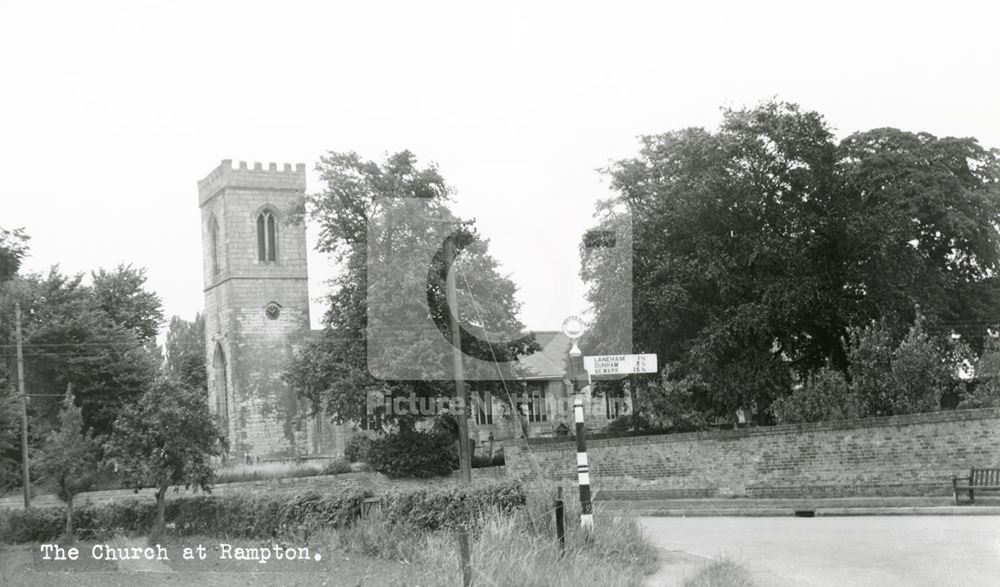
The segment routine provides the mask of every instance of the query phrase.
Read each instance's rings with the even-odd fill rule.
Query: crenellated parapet
[[[251,190],[288,191],[304,192],[306,187],[306,173],[305,164],[299,163],[294,166],[285,162],[280,170],[277,163],[270,162],[266,170],[260,162],[254,162],[253,167],[249,168],[246,161],[241,161],[235,168],[231,159],[226,159],[203,179],[198,181],[199,205],[203,204],[221,190],[225,188]]]

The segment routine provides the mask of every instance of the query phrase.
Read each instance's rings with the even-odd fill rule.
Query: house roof
[[[556,331],[534,331],[535,340],[542,348],[534,353],[520,358],[518,362],[519,366],[524,369],[524,378],[529,380],[554,379],[563,379],[567,372],[567,362],[571,341],[564,333]],[[310,339],[318,339],[321,335],[323,329],[313,329],[307,334]]]
[[[551,331],[535,331],[536,342],[541,346],[541,350],[519,359],[519,365],[525,369],[525,378],[530,379],[562,379],[567,371],[567,364],[568,352],[571,346],[571,339],[561,332]]]

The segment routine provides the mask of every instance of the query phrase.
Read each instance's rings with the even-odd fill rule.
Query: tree
[[[935,411],[940,409],[941,398],[953,384],[957,377],[958,366],[953,359],[956,353],[949,352],[944,341],[935,341],[924,331],[924,318],[919,313],[916,320],[899,344],[894,344],[888,326],[883,322],[873,322],[863,328],[851,329],[850,365],[847,372],[850,379],[850,392],[861,416],[883,416]]]
[[[792,423],[815,422],[854,418],[858,415],[855,396],[850,393],[848,385],[842,373],[829,367],[824,367],[814,373],[799,387],[790,394],[775,401],[773,410],[779,423]]]
[[[14,393],[14,387],[7,377],[3,373],[3,367],[0,365],[0,492],[16,487],[21,481],[20,462],[20,432],[21,422],[18,416],[21,410],[20,401]]]
[[[892,374],[895,386],[895,396],[892,403],[892,414],[904,414],[936,411],[940,409],[942,396],[948,391],[957,375],[954,365],[950,364],[941,343],[935,343],[923,329],[923,316],[918,315],[917,320],[895,350],[893,357]]]
[[[982,353],[975,363],[973,372],[974,378],[969,387],[961,395],[958,407],[964,409],[1000,407],[1000,339],[991,336],[987,341]]]
[[[94,484],[97,472],[99,459],[99,447],[89,431],[84,431],[82,410],[74,405],[72,394],[67,391],[60,417],[60,424],[58,429],[52,432],[46,441],[38,467],[42,475],[55,478],[58,497],[67,504],[65,530],[67,539],[72,539],[73,535],[72,518],[74,497],[79,493],[90,489]]]
[[[197,389],[207,389],[207,380],[205,346],[205,334],[204,317],[197,313],[193,322],[186,321],[177,316],[172,317],[168,328],[165,347],[166,355],[166,369],[168,374],[187,386]]]
[[[137,490],[146,487],[156,487],[157,515],[156,529],[161,531],[164,527],[165,493],[171,485],[195,486],[209,491],[214,475],[210,462],[211,457],[223,454],[226,442],[209,410],[205,393],[168,378],[161,378],[137,401],[124,408],[115,423],[114,432],[106,448],[108,457],[113,460],[125,486]]]
[[[405,292],[407,283],[427,283],[419,295],[425,297],[436,324],[445,324],[443,258],[419,258],[413,251],[440,232],[440,226],[426,217],[458,223],[447,207],[450,191],[435,166],[419,167],[415,156],[406,151],[389,156],[380,163],[362,160],[356,153],[328,153],[317,166],[326,185],[324,192],[309,197],[297,214],[300,221],[307,215],[320,226],[318,250],[330,254],[342,270],[333,283],[323,333],[296,353],[286,372],[286,380],[317,412],[322,411],[340,422],[365,420],[368,397],[413,394],[423,398],[452,395],[450,355],[445,359],[431,351],[434,344],[442,341],[442,332],[424,331],[410,333],[398,344],[383,343],[369,347],[368,332],[399,328],[400,321],[368,323],[370,304],[377,304],[390,315],[425,320],[427,309]],[[515,342],[487,346],[467,331],[462,338],[462,348],[468,352],[492,353],[502,362],[538,349],[532,338],[519,338],[524,327],[516,318],[518,307],[513,283],[499,274],[497,262],[488,255],[486,241],[476,238],[472,229],[456,231],[457,265],[462,275],[458,290],[460,319],[472,330]],[[410,368],[411,376],[390,381],[376,379],[369,368],[372,361]],[[403,434],[410,432],[415,418],[384,414],[389,421],[397,421]]]
[[[929,323],[988,319],[1000,310],[1000,233],[1000,151],[983,149],[974,139],[940,138],[885,128],[852,135],[838,143],[822,117],[792,104],[770,101],[755,108],[725,111],[718,132],[695,128],[642,138],[639,156],[614,163],[607,171],[617,196],[600,205],[600,210],[627,211],[633,216],[633,336],[635,348],[676,365],[670,377],[678,381],[694,375],[707,384],[710,416],[721,416],[742,408],[761,408],[790,393],[793,384],[828,364],[839,372],[848,368],[849,329],[882,318],[895,342],[905,336],[920,307]],[[592,304],[597,310],[596,330],[616,315],[603,309],[605,284],[612,283],[614,264],[584,263]]]
[[[890,330],[885,323],[874,321],[863,327],[853,327],[850,332],[849,366],[847,372],[850,382],[850,388],[858,403],[859,415],[864,416],[886,416],[892,414],[895,400],[896,386],[893,376],[893,362],[894,346]]]
[[[13,278],[18,272],[21,262],[28,252],[27,242],[30,238],[22,228],[10,230],[0,227],[0,282]]]
[[[130,265],[120,265],[112,271],[101,269],[92,273],[93,283],[92,295],[99,308],[109,316],[112,322],[134,332],[140,341],[145,344],[155,339],[163,320],[162,303],[158,295],[145,289],[147,277],[145,268],[134,268]]]
[[[19,301],[22,311],[26,386],[36,393],[59,393],[72,383],[77,403],[83,410],[84,425],[98,436],[110,433],[113,422],[122,406],[142,393],[154,380],[158,366],[137,331],[117,321],[102,307],[94,289],[82,283],[83,275],[67,276],[54,267],[46,275],[30,274],[0,284],[0,309],[12,317],[14,303]],[[41,397],[31,401],[31,412],[44,422],[55,423],[60,405],[57,400]],[[5,320],[0,323],[0,340],[10,346],[13,342],[13,320]]]

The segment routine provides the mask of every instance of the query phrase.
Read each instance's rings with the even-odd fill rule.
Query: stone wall
[[[599,499],[653,496],[660,498],[737,497],[818,497],[950,495],[952,476],[967,474],[970,467],[1000,467],[1000,409],[981,409],[812,424],[749,428],[727,431],[592,440],[588,445],[592,489]],[[538,478],[529,457],[537,463],[546,481],[576,485],[575,441],[505,446],[508,475],[530,481]]]
[[[295,346],[301,344],[310,333],[305,226],[286,223],[287,213],[305,193],[306,183],[305,165],[254,164],[252,168],[241,162],[236,168],[226,159],[198,184],[201,209],[205,290],[206,355],[208,370],[209,404],[214,413],[222,415],[231,453],[235,458],[289,456],[307,453],[337,455],[344,449],[329,425],[309,421],[298,399],[281,377]],[[277,219],[275,260],[261,260],[258,253],[257,217],[266,209]]]

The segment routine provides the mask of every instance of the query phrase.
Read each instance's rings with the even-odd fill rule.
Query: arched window
[[[211,241],[212,269],[213,275],[219,273],[221,268],[219,261],[219,236],[218,234],[219,230],[218,223],[215,217],[212,216],[209,229]]]
[[[258,215],[257,222],[258,257],[260,261],[276,261],[276,220],[274,214],[269,210],[265,210]]]

